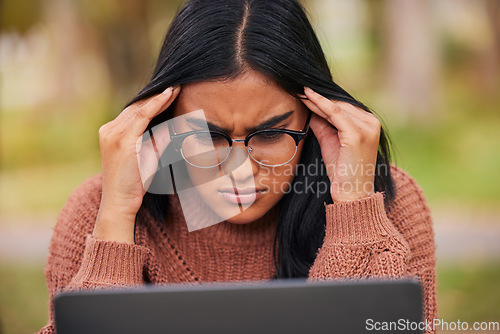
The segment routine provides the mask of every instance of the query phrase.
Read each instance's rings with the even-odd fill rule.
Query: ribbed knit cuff
[[[144,264],[149,251],[146,247],[135,244],[131,244],[112,241],[101,240],[96,238],[91,234],[86,237],[86,246],[84,252],[81,266],[79,271],[72,281],[74,284],[109,285],[136,285],[143,283],[142,273]]]
[[[337,202],[333,204],[325,204],[326,214],[326,224],[325,243],[333,244],[341,242],[344,243],[354,243],[373,242],[391,235],[397,234],[397,231],[388,218],[385,211],[383,193],[377,192],[365,198],[353,201],[347,201]]]

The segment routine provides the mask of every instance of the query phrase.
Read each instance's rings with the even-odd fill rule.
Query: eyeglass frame
[[[282,166],[288,163],[296,156],[298,144],[306,137],[309,130],[309,125],[312,112],[309,110],[305,125],[303,129],[298,131],[297,130],[283,129],[264,129],[253,132],[248,135],[243,139],[233,139],[227,134],[219,131],[195,130],[177,134],[173,132],[171,122],[167,121],[170,139],[176,146],[176,150],[180,151],[182,156],[185,161],[194,167],[206,169],[216,167],[225,162],[232,152],[232,146],[233,142],[243,142],[247,150],[249,156],[256,162],[261,165],[268,167],[277,167]],[[224,160],[214,166],[206,167],[196,166],[187,160],[182,151],[182,143],[188,136],[201,133],[215,133],[224,137],[229,142],[229,151]],[[248,143],[251,138],[258,134],[268,132],[276,132],[285,133],[291,136],[294,140],[296,145],[294,154],[287,162],[277,165],[268,165],[258,161],[251,155],[251,151],[249,151]]]

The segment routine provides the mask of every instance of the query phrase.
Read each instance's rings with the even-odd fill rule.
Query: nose
[[[252,184],[254,178],[258,172],[259,168],[258,164],[250,157],[245,146],[243,142],[237,140],[233,142],[231,151],[229,156],[226,161],[222,164],[222,168],[225,175],[231,173],[235,181],[241,184]]]

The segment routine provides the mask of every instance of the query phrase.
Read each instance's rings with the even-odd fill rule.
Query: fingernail
[[[171,91],[172,93],[173,88],[172,87],[168,87],[167,89],[162,92],[162,94],[170,94]]]
[[[304,91],[313,92],[314,92],[311,88],[307,87],[304,87]]]

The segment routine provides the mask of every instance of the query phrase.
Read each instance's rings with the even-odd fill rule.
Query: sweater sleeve
[[[437,316],[435,257],[434,233],[429,209],[422,191],[415,181],[405,172],[392,165],[391,169],[396,187],[396,197],[390,206],[385,207],[382,193],[377,193],[357,201],[341,202],[325,205],[326,215],[326,226],[324,242],[309,273],[309,279],[326,279],[331,278],[342,279],[348,277],[395,277],[410,276],[417,277],[422,283],[424,316],[428,322],[432,322]],[[425,333],[435,333],[431,330]]]
[[[315,261],[310,270],[309,279],[341,278],[348,277],[394,277],[403,275],[407,272],[409,256],[409,245],[389,220],[384,209],[383,193],[375,193],[368,197],[359,200],[342,202],[326,205],[326,226],[324,242],[318,253]]]
[[[140,245],[101,240],[94,238],[92,234],[99,207],[101,191],[100,187],[101,183],[100,173],[87,179],[71,193],[59,215],[49,247],[49,253],[44,270],[49,296],[49,316],[48,323],[38,333],[55,333],[53,302],[55,295],[60,292],[64,291],[105,287],[115,287],[144,284],[142,274],[144,264],[149,251],[146,247]]]

